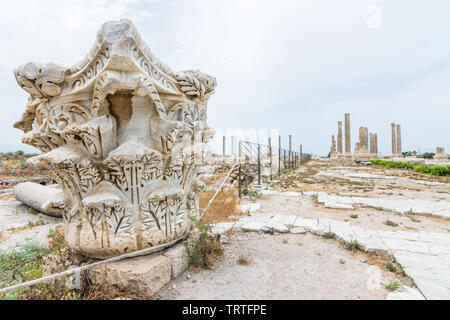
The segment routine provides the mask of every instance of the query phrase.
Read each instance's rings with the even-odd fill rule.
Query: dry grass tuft
[[[398,224],[390,220],[387,220],[383,223],[386,225],[393,227],[397,227],[398,225]]]
[[[23,163],[25,163],[21,160],[4,160],[3,163],[3,169],[7,169],[5,170],[12,169],[17,169],[21,168]]]
[[[246,256],[242,255],[238,258],[237,262],[239,265],[243,265],[246,266],[250,264],[250,261]]]
[[[207,224],[220,222],[227,221],[230,216],[237,215],[242,215],[247,214],[238,210],[239,198],[238,200],[237,191],[233,188],[221,190],[201,219],[201,224]],[[208,203],[215,193],[215,190],[208,190],[200,194],[199,201],[200,210],[202,210],[206,207]]]

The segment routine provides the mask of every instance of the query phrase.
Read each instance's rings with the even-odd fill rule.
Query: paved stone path
[[[354,205],[356,204],[379,209],[383,210],[396,212],[400,213],[429,214],[450,218],[450,202],[446,201],[436,201],[417,199],[397,199],[375,198],[353,197],[346,197],[334,195],[330,195],[325,193],[317,193],[319,203],[323,203],[327,208],[350,209],[354,209]]]
[[[33,214],[27,213],[29,207],[23,206],[20,202],[13,199],[0,199],[0,250],[7,251],[15,248],[27,242],[32,242],[47,246],[49,241],[48,236],[49,230],[62,223],[62,219],[60,218],[51,217],[41,214]],[[38,223],[38,225],[28,228],[29,223]]]
[[[369,251],[386,251],[391,253],[404,270],[415,282],[421,293],[428,299],[450,299],[450,234],[425,232],[387,231],[366,229],[344,222],[328,219],[306,219],[293,215],[281,215],[266,213],[255,213],[250,216],[245,216],[234,222],[228,222],[218,223],[213,226],[212,232],[223,233],[229,230],[239,231],[267,232],[272,231],[280,233],[301,233],[302,229],[317,235],[322,235],[328,232],[334,232],[338,238],[348,242],[357,241]],[[407,297],[411,299],[418,297],[416,293],[402,292],[398,298]]]

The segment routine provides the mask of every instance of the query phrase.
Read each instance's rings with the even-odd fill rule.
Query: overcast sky
[[[21,147],[22,132],[12,127],[24,111],[28,95],[16,84],[12,69],[29,61],[52,62],[70,66],[84,57],[93,45],[97,31],[106,20],[125,18],[132,20],[153,52],[174,70],[199,69],[216,77],[218,82],[216,92],[209,102],[209,125],[217,130],[216,150],[220,150],[218,142],[222,135],[237,130],[279,130],[287,144],[287,134],[292,134],[294,146],[303,143],[304,151],[325,155],[329,152],[331,135],[337,133],[337,120],[344,120],[344,113],[351,112],[352,148],[357,140],[358,128],[363,125],[378,133],[379,150],[384,154],[390,154],[390,122],[402,124],[402,150],[435,151],[436,146],[443,146],[450,153],[450,41],[448,37],[450,29],[450,1],[364,0],[271,0],[158,0],[94,0],[84,1],[16,0],[2,3],[0,14],[0,81],[1,87],[0,148]]]

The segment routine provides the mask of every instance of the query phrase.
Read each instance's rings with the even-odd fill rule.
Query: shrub
[[[197,241],[192,247],[187,244],[185,246],[188,252],[188,265],[199,268],[209,268],[213,266],[215,259],[223,254],[223,250],[221,247],[220,238],[220,234],[214,235],[210,235],[208,232],[209,227],[201,224],[196,218],[192,217],[190,218],[200,231],[199,237]]]
[[[375,159],[370,161],[375,165],[384,166],[384,167],[391,168],[406,169],[413,170],[416,172],[434,175],[437,176],[450,176],[450,165],[443,166],[441,165],[437,165],[433,166],[427,165],[422,164],[414,165],[409,162],[390,161],[388,160]]]

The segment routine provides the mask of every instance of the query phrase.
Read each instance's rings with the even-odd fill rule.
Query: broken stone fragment
[[[18,183],[14,188],[14,196],[17,200],[38,211],[50,216],[58,217],[62,217],[62,208],[66,200],[66,196],[60,188],[47,186],[31,182]]]

